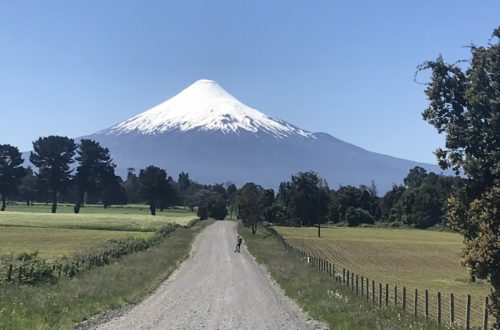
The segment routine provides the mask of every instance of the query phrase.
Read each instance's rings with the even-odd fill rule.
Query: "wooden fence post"
[[[398,299],[397,285],[395,285],[394,292],[394,303],[395,307],[397,307]]]
[[[429,315],[428,306],[429,308],[428,301],[428,291],[426,288],[425,293],[425,317],[427,323],[428,321]]]
[[[366,282],[366,300],[368,303],[369,299],[369,281],[367,277]]]
[[[354,273],[351,272],[351,290],[354,291]]]
[[[382,307],[382,285],[379,281],[379,307]]]
[[[343,268],[342,279],[342,283],[346,284],[344,283],[346,283],[346,277],[345,279],[346,272],[345,268]]]
[[[350,282],[350,277],[349,270],[347,270],[347,286],[349,286]]]
[[[361,296],[364,297],[364,278],[365,277],[361,276]]]
[[[471,297],[469,294],[467,297],[466,314],[466,329],[469,330],[470,328],[470,319],[471,309]]]
[[[356,273],[356,290],[355,291],[357,295],[359,293],[358,286],[358,276]]]
[[[414,315],[416,319],[418,315],[418,289],[415,289],[414,302]]]
[[[441,294],[439,291],[437,295],[438,303],[438,313],[437,318],[439,328],[441,325],[441,315],[442,317],[441,312],[442,312],[441,307]]]
[[[403,287],[403,299],[402,297],[403,301],[402,300],[403,311],[407,312],[406,311],[406,298],[407,300],[406,293],[406,287]]]
[[[488,328],[488,309],[489,305],[488,298],[487,296],[485,299],[484,311],[483,320],[483,330],[487,330]]]
[[[7,281],[11,281],[12,280],[13,264],[10,264],[8,269],[7,276]]]
[[[390,285],[386,284],[385,293],[385,306],[388,307],[389,301],[389,286]]]
[[[452,292],[450,295],[450,327],[455,321],[455,310],[454,295]]]
[[[376,281],[372,280],[372,304],[375,304],[375,282]]]

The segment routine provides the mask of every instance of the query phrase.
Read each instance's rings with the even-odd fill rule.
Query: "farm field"
[[[94,206],[86,206],[80,214],[74,214],[72,207],[59,207],[57,214],[50,214],[50,206],[39,206],[9,205],[8,211],[0,212],[0,257],[15,255],[20,253],[38,251],[40,257],[49,260],[72,254],[111,239],[128,237],[139,238],[146,238],[152,235],[154,231],[169,223],[175,223],[186,227],[196,217],[195,213],[181,209],[177,209],[159,212],[157,216],[150,216],[147,206],[142,205],[138,206],[114,208],[105,208]]]
[[[321,230],[321,238],[317,238],[317,228],[304,228],[274,227],[291,244],[313,256],[323,258],[335,264],[337,272],[341,273],[343,268],[377,283],[389,284],[391,298],[394,286],[398,285],[401,299],[402,286],[407,288],[408,310],[413,311],[414,289],[419,289],[419,314],[424,315],[423,299],[425,290],[429,289],[429,314],[435,318],[437,313],[437,293],[442,292],[443,320],[449,320],[450,293],[455,295],[455,319],[463,323],[465,319],[465,309],[467,293],[472,295],[472,320],[476,325],[481,322],[484,303],[484,297],[488,295],[490,288],[487,283],[471,283],[466,268],[460,265],[460,250],[462,246],[462,239],[458,234],[443,232],[416,230],[369,228],[330,228]]]
[[[119,214],[128,214],[149,215],[149,206],[144,204],[115,205],[105,208],[101,205],[89,204],[81,208],[81,214],[94,213]],[[28,206],[24,203],[13,203],[8,205],[6,211],[42,213],[51,213],[51,204],[36,203],[32,206]],[[171,215],[178,214],[179,216],[184,215],[192,215],[195,213],[183,207],[173,207],[163,212],[157,211],[157,215],[165,215],[163,214]],[[73,208],[74,204],[61,203],[58,204],[57,213],[74,213]]]
[[[107,209],[99,208],[100,213],[95,212],[96,210],[88,206],[79,214],[59,212],[55,214],[42,212],[37,212],[39,207],[34,207],[29,213],[23,210],[16,211],[12,208],[0,213],[0,226],[12,226],[54,228],[81,229],[124,230],[127,231],[154,231],[168,223],[174,223],[185,226],[189,224],[197,216],[192,212],[180,212],[170,211],[158,212],[156,216],[152,216],[148,214],[148,210],[139,215],[135,210],[129,213],[127,209],[119,210],[121,213],[109,208]],[[89,213],[87,210],[93,210]]]
[[[79,251],[83,250],[87,247],[96,245],[101,242],[106,240],[126,237],[141,238],[147,238],[152,235],[152,232],[119,231],[101,230],[72,229],[54,228],[16,227],[0,227],[0,256],[15,255],[24,252],[38,251],[38,255],[47,261],[51,261],[60,257],[67,256]]]

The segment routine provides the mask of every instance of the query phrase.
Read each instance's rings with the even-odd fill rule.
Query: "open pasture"
[[[127,214],[150,215],[149,206],[144,204],[115,205],[105,208],[101,205],[89,204],[81,208],[80,213],[83,214]],[[28,206],[24,203],[15,202],[8,205],[6,211],[38,213],[51,213],[51,204],[36,203],[32,206]],[[183,215],[190,216],[195,214],[195,213],[183,207],[173,207],[163,212],[157,211],[157,215],[177,215],[181,216]],[[61,203],[58,204],[57,213],[74,214],[74,204]]]
[[[168,223],[174,223],[185,226],[189,224],[192,220],[196,218],[195,214],[191,212],[175,212],[169,211],[159,212],[156,216],[152,216],[146,213],[141,214],[133,213],[119,213],[112,209],[99,209],[101,213],[87,212],[88,207],[79,214],[61,212],[56,214],[37,212],[11,211],[5,211],[0,213],[0,226],[32,227],[55,228],[78,229],[91,229],[123,231],[154,231]]]
[[[58,213],[50,214],[50,207],[39,205],[34,206],[14,205],[9,205],[8,211],[0,212],[0,256],[16,255],[20,253],[38,251],[41,257],[50,260],[69,255],[110,239],[127,237],[142,238],[147,238],[164,225],[174,223],[185,226],[196,218],[195,213],[180,209],[176,209],[160,212],[155,216],[151,216],[146,206],[140,205],[129,207],[104,208],[96,206],[86,206],[79,215],[72,213],[72,207],[66,206],[58,207]]]
[[[321,238],[317,238],[317,228],[304,228],[274,227],[278,232],[293,245],[313,256],[323,258],[335,264],[337,273],[342,273],[343,268],[377,283],[389,284],[391,298],[395,284],[399,289],[400,300],[403,286],[407,288],[408,310],[413,311],[414,292],[417,287],[419,291],[419,314],[424,316],[424,290],[429,289],[429,314],[436,319],[437,311],[437,292],[442,293],[443,320],[449,320],[450,296],[452,292],[455,297],[455,319],[463,324],[465,317],[465,308],[467,293],[472,295],[472,319],[476,325],[481,322],[485,296],[489,294],[490,286],[486,283],[471,283],[466,268],[460,265],[460,252],[462,245],[462,238],[456,233],[418,230],[368,228],[330,228],[321,230]]]
[[[153,233],[149,232],[117,231],[103,230],[68,229],[54,228],[17,227],[0,227],[0,256],[16,255],[25,252],[29,252],[38,251],[38,255],[44,259],[50,261],[65,256],[69,256],[90,246],[94,246],[101,242],[108,240],[127,237],[140,238],[147,238]]]

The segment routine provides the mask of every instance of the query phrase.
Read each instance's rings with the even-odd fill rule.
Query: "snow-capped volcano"
[[[222,88],[218,83],[212,80],[201,79],[197,81],[172,98],[144,112],[114,126],[101,133],[108,134],[136,133],[149,134],[154,134],[177,130],[183,132],[192,130],[209,131],[219,131],[225,134],[248,132],[258,135],[266,134],[279,138],[284,138],[297,135],[306,138],[315,138],[313,134],[280,120],[274,119],[257,110],[247,106],[239,101]]]
[[[202,183],[226,182],[231,181],[240,186],[247,182],[254,182],[263,186],[276,188],[280,183],[299,171],[316,171],[332,186],[369,184],[373,179],[381,192],[389,190],[393,183],[401,183],[411,168],[418,165],[430,171],[440,171],[437,166],[409,161],[375,153],[345,142],[325,133],[311,133],[280,120],[276,120],[257,110],[245,105],[232,96],[213,80],[199,80],[169,100],[112,127],[85,137],[98,141],[110,151],[119,173],[125,175],[127,168],[140,169],[152,164],[165,169],[175,178],[181,171],[189,173],[192,178]]]

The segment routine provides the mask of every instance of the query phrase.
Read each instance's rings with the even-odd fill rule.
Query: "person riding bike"
[[[238,235],[237,238],[237,244],[235,249],[236,250],[234,251],[239,253],[240,252],[240,248],[242,243],[242,239],[241,236]]]

